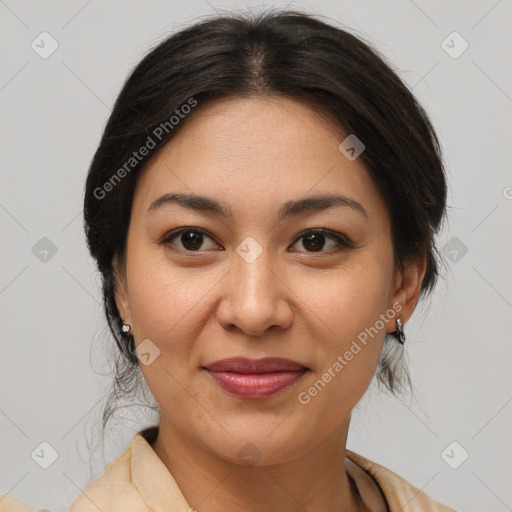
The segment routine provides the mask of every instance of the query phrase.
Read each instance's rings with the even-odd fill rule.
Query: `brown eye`
[[[295,244],[301,243],[306,252],[328,252],[328,250],[338,247],[338,251],[344,248],[352,247],[352,244],[347,241],[344,237],[323,229],[317,229],[315,230],[310,230],[302,234],[297,240]],[[327,247],[327,250],[323,250],[326,245],[331,247]]]
[[[213,239],[201,230],[197,228],[182,228],[173,232],[164,238],[161,243],[164,245],[175,245],[175,239],[182,245],[177,247],[180,251],[201,252],[201,248],[205,241],[210,239],[213,243]],[[214,242],[210,248],[217,246]]]
[[[180,240],[183,246],[188,250],[199,250],[203,242],[203,235],[204,234],[192,231],[187,231],[180,234]]]
[[[302,238],[303,242],[302,242],[306,250],[319,251],[325,246],[326,238],[322,233],[312,233],[307,236]]]

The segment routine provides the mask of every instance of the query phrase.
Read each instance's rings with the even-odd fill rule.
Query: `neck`
[[[161,419],[157,439],[151,444],[154,450],[172,475],[188,503],[199,512],[222,512],[239,509],[248,512],[265,512],[276,509],[282,512],[302,512],[306,510],[321,510],[327,512],[360,512],[368,510],[361,499],[355,482],[346,469],[345,460],[345,447],[350,417],[346,424],[342,424],[318,445],[302,456],[282,463],[268,466],[250,466],[235,464],[216,455]]]

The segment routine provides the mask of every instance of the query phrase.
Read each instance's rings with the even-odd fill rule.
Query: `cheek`
[[[188,271],[170,270],[170,265],[150,268],[146,264],[133,271],[130,292],[132,313],[136,345],[147,339],[151,340],[159,349],[158,357],[149,365],[140,365],[145,380],[158,403],[164,406],[170,403],[184,408],[190,395],[182,391],[189,381],[195,342],[200,334],[202,326],[200,320],[203,316],[207,295],[213,284],[210,279]],[[194,389],[188,392],[194,395]]]
[[[148,264],[151,260],[149,253],[146,257],[133,258],[131,270],[129,274],[130,290],[130,305],[136,338],[144,339],[153,337],[161,341],[165,339],[173,338],[184,329],[185,325],[190,324],[191,318],[200,314],[208,294],[216,280],[214,275],[195,269],[172,267],[170,263],[163,258],[153,264]]]
[[[381,263],[377,258],[361,258],[361,262],[366,259],[366,264],[358,263],[318,280],[308,283],[303,280],[297,283],[297,294],[307,298],[304,310],[309,317],[311,325],[316,324],[310,334],[312,338],[320,340],[311,347],[317,364],[315,375],[308,382],[308,386],[317,381],[316,389],[300,388],[311,396],[316,396],[317,406],[329,403],[337,403],[340,411],[348,406],[355,405],[366,389],[376,370],[385,337],[386,325],[381,316],[387,312],[390,287],[391,260]],[[318,330],[323,334],[318,337]]]
[[[315,275],[310,278],[298,277],[293,285],[294,290],[298,296],[303,297],[308,314],[317,316],[320,324],[324,326],[322,332],[330,333],[330,337],[340,335],[337,339],[346,341],[358,335],[362,330],[373,325],[381,313],[384,313],[388,305],[391,288],[391,276],[392,267],[390,262],[381,263],[377,259],[361,257],[360,261],[321,276]]]

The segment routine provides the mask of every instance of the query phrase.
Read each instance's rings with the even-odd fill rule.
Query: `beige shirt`
[[[174,479],[168,470],[143,435],[140,433],[135,436],[129,449],[119,458],[107,466],[104,473],[93,481],[78,495],[69,508],[69,512],[193,512],[193,510],[186,501]],[[372,476],[379,486],[388,503],[391,512],[455,512],[455,510],[439,503],[390,470],[347,449],[346,454],[349,459]],[[9,497],[2,500],[0,495],[0,512],[31,512],[21,502]]]

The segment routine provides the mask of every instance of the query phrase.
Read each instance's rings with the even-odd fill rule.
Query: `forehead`
[[[285,201],[313,194],[339,193],[368,204],[368,210],[383,208],[382,198],[361,159],[349,160],[338,148],[347,135],[343,128],[321,111],[301,101],[279,97],[262,98],[258,97],[244,98],[230,97],[197,108],[186,118],[176,135],[156,153],[139,177],[134,200],[134,208],[147,210],[152,201],[161,195],[171,191],[213,196],[233,206],[235,210],[277,208]]]

